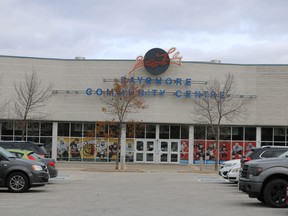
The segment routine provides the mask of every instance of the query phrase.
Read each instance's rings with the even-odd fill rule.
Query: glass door
[[[160,140],[159,153],[160,151],[159,158],[160,156],[159,161],[161,163],[179,163],[179,149],[180,141],[162,140]]]
[[[154,162],[155,158],[155,140],[148,140],[142,139],[144,140],[136,140],[135,143],[136,141],[135,162],[152,163]]]

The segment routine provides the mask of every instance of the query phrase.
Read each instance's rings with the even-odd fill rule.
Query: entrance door
[[[155,140],[148,140],[145,139],[141,140],[135,140],[136,151],[135,152],[135,162],[142,162],[153,163],[155,158]]]
[[[162,163],[179,163],[179,152],[180,141],[162,140],[160,141],[159,150],[159,162]]]

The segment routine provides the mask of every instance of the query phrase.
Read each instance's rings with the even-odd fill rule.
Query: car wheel
[[[263,194],[260,194],[257,198],[259,201],[265,204],[266,202],[264,198]]]
[[[275,180],[271,180],[265,187],[264,192],[264,198],[267,204],[268,205],[272,207],[281,208],[288,207],[285,200],[286,198],[286,189],[288,182],[287,180],[279,179],[273,179]]]
[[[21,192],[25,192],[29,187],[29,183],[28,179],[26,175],[20,172],[16,172],[11,174],[10,174],[7,179],[7,186],[10,192],[19,193]]]

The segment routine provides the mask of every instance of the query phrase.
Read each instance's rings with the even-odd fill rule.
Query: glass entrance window
[[[178,152],[178,142],[171,142],[171,152]]]
[[[152,141],[147,141],[146,150],[147,151],[153,151],[154,149],[154,142]]]
[[[178,162],[178,154],[171,154],[171,162]]]
[[[168,154],[164,153],[165,154],[161,154],[160,161],[163,162],[168,162]]]
[[[159,138],[162,139],[169,139],[169,131],[170,133],[169,127],[170,129],[169,125],[160,125],[160,131]]]
[[[144,147],[144,145],[143,141],[137,141],[136,146],[136,150],[139,151],[143,151]]]
[[[149,162],[153,162],[154,160],[154,154],[152,153],[147,153],[146,156],[146,161]]]
[[[161,151],[167,152],[168,150],[168,142],[164,141],[161,141],[161,145],[160,143],[161,147],[160,145]]]

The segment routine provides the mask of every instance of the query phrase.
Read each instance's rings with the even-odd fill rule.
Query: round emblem
[[[144,59],[144,66],[146,70],[150,73],[154,75],[158,75],[164,73],[169,67],[170,63],[170,59],[168,53],[162,49],[158,48],[155,48],[151,49],[145,54]]]

